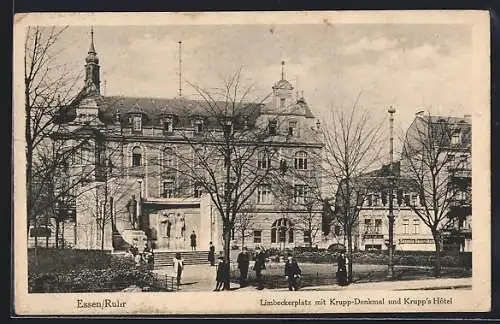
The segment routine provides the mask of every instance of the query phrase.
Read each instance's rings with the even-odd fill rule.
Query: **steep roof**
[[[231,111],[230,103],[222,102],[208,103],[202,100],[196,100],[180,98],[125,97],[126,96],[103,96],[92,94],[89,95],[96,101],[99,108],[99,119],[104,123],[108,124],[113,123],[118,114],[121,121],[125,121],[130,115],[139,113],[144,115],[143,125],[161,125],[160,120],[163,115],[172,115],[176,120],[179,126],[186,125],[190,125],[193,118],[198,117],[206,121],[208,126],[213,125],[217,122],[217,115],[223,116],[224,109]],[[235,106],[234,116],[236,124],[246,122],[248,126],[254,125],[256,120],[260,113],[262,105],[257,103],[242,103]],[[69,105],[62,108],[59,120],[61,122],[70,122],[76,118],[76,109],[79,102],[85,98],[84,94],[78,96],[76,100]]]

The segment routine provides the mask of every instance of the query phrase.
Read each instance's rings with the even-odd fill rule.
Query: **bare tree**
[[[251,88],[242,86],[241,79],[241,70],[227,79],[221,89],[210,90],[191,84],[201,100],[184,115],[192,116],[190,127],[179,130],[184,146],[164,152],[164,156],[174,156],[176,163],[163,172],[168,174],[175,174],[180,187],[188,185],[201,191],[209,196],[221,218],[223,227],[224,258],[226,262],[230,262],[230,247],[231,235],[234,228],[237,215],[245,209],[258,186],[266,181],[268,175],[273,169],[269,163],[265,168],[257,164],[257,157],[260,152],[264,152],[271,162],[276,153],[269,138],[268,130],[258,116],[263,100],[249,100]],[[229,280],[224,285],[227,290],[230,285]],[[198,117],[193,117],[198,112]]]
[[[251,232],[250,229],[254,226],[257,213],[256,208],[254,204],[247,204],[236,216],[234,222],[234,231],[238,233],[241,238],[241,248],[245,247],[245,239],[251,236]]]
[[[32,222],[36,220],[35,210],[39,201],[32,191],[33,181],[38,181],[33,173],[33,163],[36,158],[37,150],[58,125],[54,122],[58,117],[59,108],[73,100],[75,93],[76,77],[57,61],[59,50],[56,45],[64,31],[67,27],[36,27],[28,27],[25,42],[24,64],[25,104],[25,116],[26,164],[27,203],[28,225],[28,231]]]
[[[382,122],[373,122],[373,116],[367,111],[363,111],[358,107],[359,95],[350,110],[333,111],[329,122],[323,123],[329,125],[323,129],[323,138],[325,149],[322,163],[324,176],[330,181],[329,185],[336,187],[334,219],[337,223],[343,226],[343,232],[347,240],[347,255],[350,261],[348,265],[348,278],[352,281],[352,269],[353,231],[358,222],[359,208],[362,202],[364,189],[359,188],[355,183],[358,178],[379,164],[382,156],[382,147],[381,143],[382,127]]]
[[[419,193],[419,204],[410,204],[411,208],[431,231],[434,240],[436,257],[435,270],[435,275],[439,277],[441,269],[440,255],[442,250],[443,234],[454,226],[456,219],[449,212],[457,201],[463,200],[464,196],[470,198],[470,182],[456,181],[457,177],[455,173],[458,165],[464,165],[463,170],[469,170],[468,174],[460,178],[470,179],[470,166],[467,166],[470,158],[470,125],[466,123],[458,124],[450,119],[435,118],[431,116],[418,116],[406,134],[402,154],[402,174],[412,180]]]

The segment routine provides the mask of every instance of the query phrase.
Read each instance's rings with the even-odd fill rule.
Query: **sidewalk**
[[[358,283],[354,283],[348,286],[331,285],[311,287],[305,287],[300,290],[306,291],[327,291],[350,290],[376,290],[393,291],[416,290],[432,290],[455,289],[471,289],[472,285],[472,278],[449,278],[427,279],[413,280],[393,281]],[[276,291],[285,291],[289,289],[276,289]]]
[[[329,291],[352,290],[382,290],[386,291],[417,290],[457,289],[471,289],[472,285],[472,277],[466,278],[447,278],[393,281],[354,283],[348,286],[329,285],[304,287],[300,290],[307,291]],[[208,292],[213,290],[215,286],[216,267],[212,267],[208,265],[189,265],[184,268],[180,289],[180,291],[186,292],[193,291],[203,291]],[[238,283],[232,283],[231,286],[236,292],[253,291],[257,291],[255,287],[251,286],[240,289]],[[172,275],[172,269],[169,267],[164,269],[155,270],[155,273]],[[264,289],[275,291],[289,291],[285,288],[277,289]]]

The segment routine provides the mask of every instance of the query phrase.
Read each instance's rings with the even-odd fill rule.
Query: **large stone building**
[[[214,171],[214,178],[224,177],[226,160],[213,152],[201,158],[200,154],[209,147],[216,147],[228,132],[251,135],[241,147],[234,150],[236,155],[242,147],[252,146],[255,150],[247,159],[245,179],[269,171],[269,179],[255,182],[255,190],[240,214],[252,215],[251,220],[243,227],[239,215],[231,236],[233,245],[245,244],[250,247],[257,245],[280,248],[326,243],[321,233],[321,203],[310,202],[309,193],[318,190],[319,184],[308,180],[316,175],[314,158],[323,147],[316,135],[320,126],[305,100],[295,95],[294,87],[285,78],[283,65],[281,77],[272,87],[268,102],[246,103],[221,119],[214,112],[210,102],[179,97],[169,99],[110,96],[103,95],[100,90],[100,65],[92,37],[88,55],[85,60],[85,85],[72,103],[62,109],[58,120],[61,127],[53,139],[63,143],[72,153],[61,177],[74,187],[71,207],[76,215],[72,222],[75,234],[71,243],[78,248],[124,249],[130,244],[148,244],[156,249],[175,250],[190,250],[190,234],[196,232],[198,248],[206,251],[211,240],[220,250],[222,243],[223,221],[215,200],[219,191],[231,185],[229,178],[219,183],[219,188],[214,192],[189,173],[197,170],[192,164],[201,163],[203,172]]]

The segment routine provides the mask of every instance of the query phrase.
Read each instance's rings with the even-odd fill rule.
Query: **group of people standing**
[[[124,256],[127,258],[133,259],[136,264],[137,268],[138,267],[146,265],[151,269],[153,268],[154,262],[154,255],[152,250],[150,250],[148,246],[145,247],[142,252],[139,252],[139,248],[135,245],[131,245]]]
[[[248,286],[248,273],[250,269],[250,262],[253,258],[254,262],[252,269],[255,273],[257,289],[260,290],[264,289],[264,275],[266,268],[266,254],[264,249],[257,247],[253,257],[244,246],[241,251],[238,255],[236,261],[239,272],[239,284],[241,288]],[[302,271],[292,254],[288,254],[284,267],[284,275],[290,291],[296,291],[300,289],[300,279],[302,275]],[[221,254],[218,258],[216,274],[216,285],[214,291],[224,290],[224,283],[230,279],[230,264],[225,261]],[[338,285],[343,286],[348,285],[347,265],[348,261],[344,252],[341,252],[336,259],[337,263],[337,268],[336,277]],[[182,274],[184,267],[184,260],[179,252],[177,252],[173,261],[174,275],[177,281],[177,285],[180,285]],[[208,261],[211,266],[215,266],[216,257],[215,256],[215,247],[211,241],[209,245]]]

